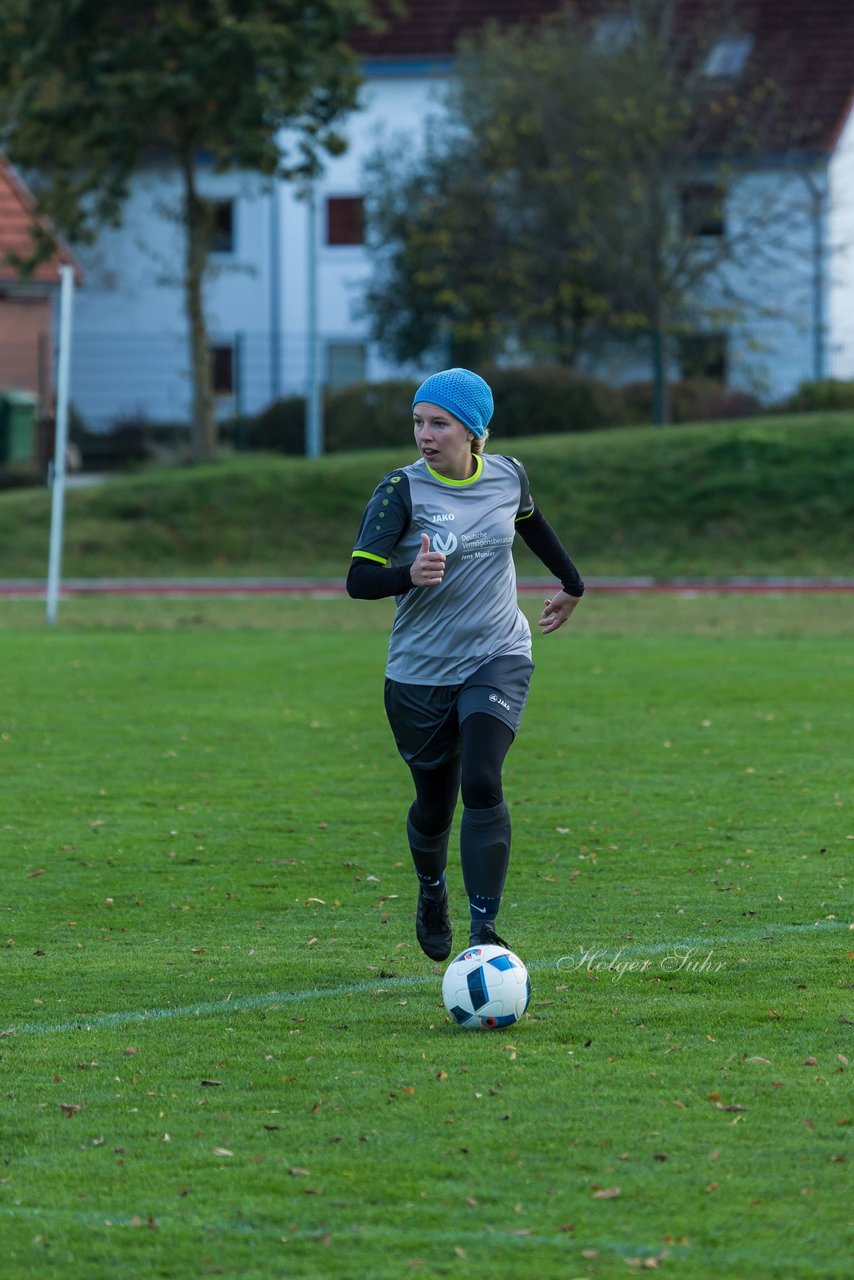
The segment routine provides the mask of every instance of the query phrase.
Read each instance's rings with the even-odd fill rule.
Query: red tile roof
[[[34,245],[30,227],[33,219],[33,198],[23,182],[6,162],[0,159],[0,280],[4,283],[19,281],[23,284],[28,280],[40,283],[59,284],[58,268],[61,263],[74,266],[77,279],[83,278],[79,266],[71,252],[61,243],[53,255],[34,270],[30,276],[23,281],[16,267],[7,261],[7,255],[12,255],[25,260],[32,254]]]
[[[721,0],[682,0],[676,8],[686,22],[699,25],[713,39],[736,31],[755,35],[755,48],[745,72],[775,70],[788,87],[793,125],[809,115],[811,146],[831,150],[854,103],[854,0],[738,0],[728,8],[737,26],[722,16]],[[358,32],[351,39],[352,46],[365,58],[400,59],[449,58],[462,34],[475,31],[491,19],[503,24],[535,23],[562,8],[561,0],[404,0],[405,15],[387,18],[388,28],[382,33]],[[615,0],[576,0],[574,10],[589,19],[615,12]]]

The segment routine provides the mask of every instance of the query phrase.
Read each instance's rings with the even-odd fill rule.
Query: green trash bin
[[[23,462],[30,462],[34,460],[36,444],[36,425],[38,398],[34,393],[23,390],[1,390],[0,395],[0,463]]]

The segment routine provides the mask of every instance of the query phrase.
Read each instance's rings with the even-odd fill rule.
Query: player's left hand
[[[560,589],[553,597],[545,599],[545,606],[538,622],[539,627],[544,635],[555,631],[567,621],[579,602],[580,597],[571,596]]]

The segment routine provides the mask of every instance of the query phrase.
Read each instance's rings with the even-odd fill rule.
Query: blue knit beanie
[[[491,389],[484,379],[475,373],[463,368],[453,368],[432,375],[423,382],[416,393],[413,402],[413,407],[420,402],[432,403],[448,411],[478,437],[482,437],[493,414],[494,406]]]

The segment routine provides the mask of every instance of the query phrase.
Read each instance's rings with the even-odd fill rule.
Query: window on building
[[[754,45],[754,38],[749,35],[734,35],[721,38],[716,41],[710,50],[703,67],[703,75],[712,79],[738,77],[742,72]]]
[[[211,253],[228,254],[235,252],[235,213],[233,200],[211,201]]]
[[[343,387],[366,380],[367,364],[367,349],[365,343],[340,341],[331,341],[326,346],[326,386],[332,389]]]
[[[681,192],[681,210],[682,228],[685,235],[697,237],[723,237],[725,233],[725,213],[726,191],[722,186],[712,183],[698,183],[685,186]]]
[[[726,335],[721,333],[695,333],[681,336],[679,347],[679,354],[682,377],[688,380],[704,380],[725,383],[727,371]]]
[[[235,365],[235,351],[232,344],[218,344],[210,348],[212,388],[215,396],[233,396],[236,388]]]
[[[326,202],[326,244],[333,246],[360,245],[364,243],[364,199],[360,197],[329,197]]]

